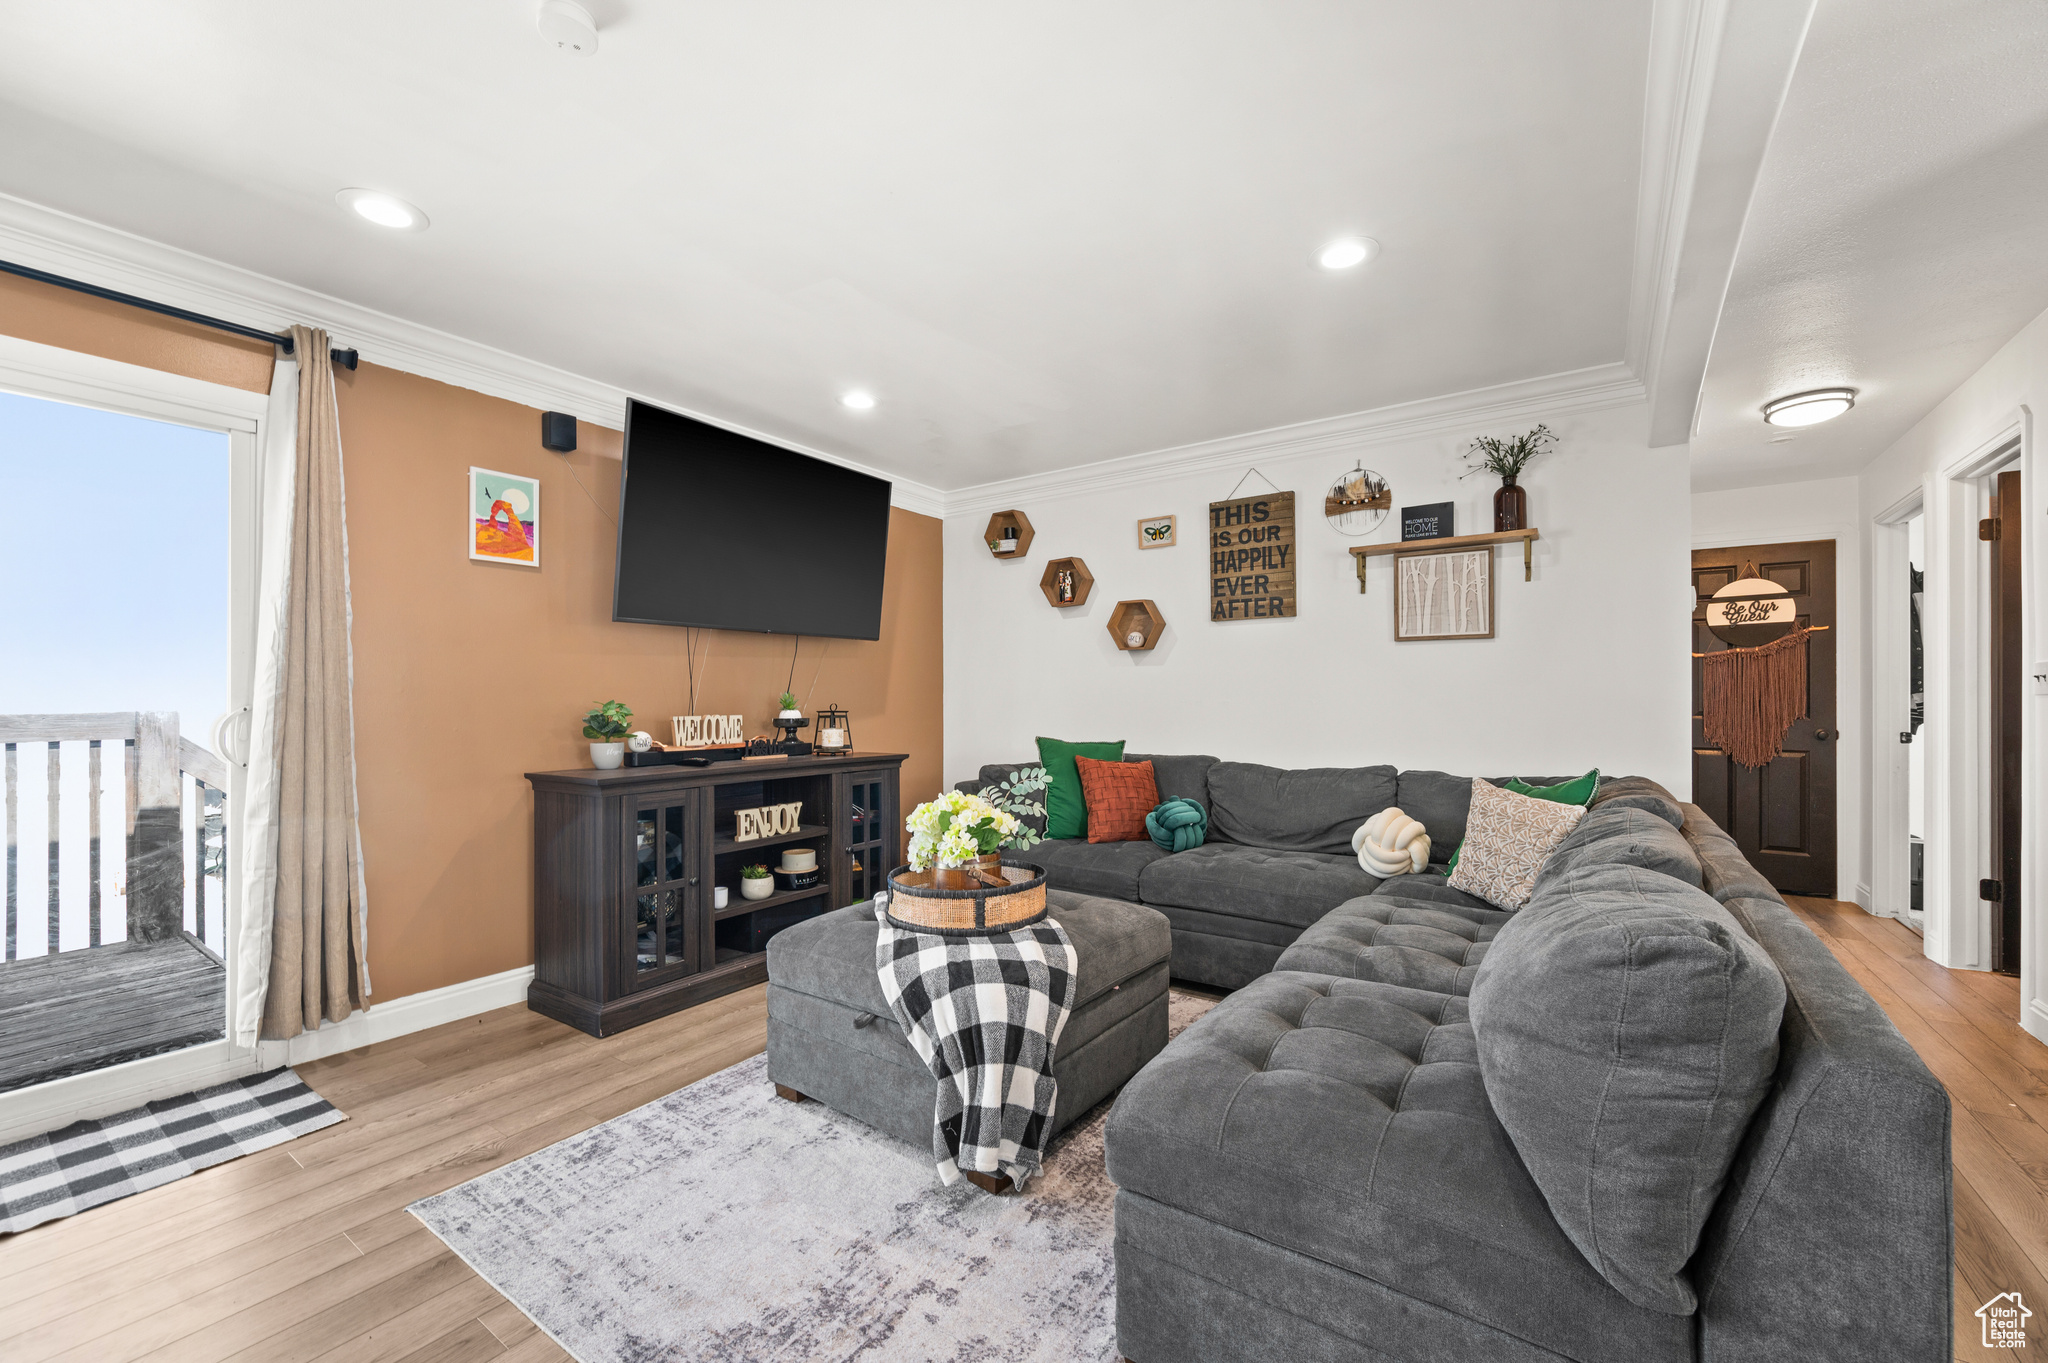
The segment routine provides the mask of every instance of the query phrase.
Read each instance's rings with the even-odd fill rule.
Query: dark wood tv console
[[[529,991],[529,1007],[599,1037],[607,1035],[766,980],[765,938],[789,923],[859,901],[881,890],[900,850],[899,778],[905,754],[854,754],[843,757],[533,773],[535,975]],[[817,888],[782,891],[760,901],[741,898],[739,869],[752,861],[775,867],[784,847],[813,847],[825,876]],[[802,802],[800,832],[735,842],[735,810],[794,802]],[[715,909],[713,889],[728,888],[727,907]]]

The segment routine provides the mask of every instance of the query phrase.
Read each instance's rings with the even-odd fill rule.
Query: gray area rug
[[[908,1146],[814,1102],[794,1105],[775,1098],[760,1055],[581,1134],[412,1206],[415,1215],[582,1363],[897,1360],[1111,1363],[1114,1348],[1113,1189],[1105,1174],[1102,1139],[1107,1102],[1062,1134],[1049,1150],[1044,1171],[1021,1195],[994,1197],[963,1184],[939,1185],[926,1148]],[[1174,990],[1169,1009],[1174,1034],[1206,1012],[1213,1000]]]

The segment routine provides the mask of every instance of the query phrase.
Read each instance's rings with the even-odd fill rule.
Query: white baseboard
[[[2039,998],[2028,1002],[2019,1019],[2021,1027],[2036,1039],[2048,1044],[2048,1008]]]
[[[1870,886],[1859,882],[1852,890],[1853,902],[1866,911],[1875,915],[1876,911],[1872,906],[1872,892]]]
[[[50,1082],[0,1096],[0,1146],[80,1121],[101,1117],[283,1065],[295,1065],[524,1002],[534,969],[528,966],[372,1005],[345,1020],[282,1042],[260,1042],[254,1050],[243,1050],[224,1040]]]
[[[399,998],[358,1011],[346,1019],[280,1042],[261,1042],[258,1048],[265,1069],[282,1064],[295,1065],[380,1042],[526,1001],[534,970],[530,965]]]

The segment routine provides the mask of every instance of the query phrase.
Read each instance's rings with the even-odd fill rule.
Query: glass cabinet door
[[[657,803],[650,801],[630,807],[631,873],[630,979],[657,973],[690,973],[698,968],[697,852],[692,815],[694,807],[693,793],[684,792]]]
[[[897,843],[893,781],[887,772],[847,777],[846,797],[843,802],[845,826],[844,833],[848,857],[848,903],[857,903],[885,889]]]

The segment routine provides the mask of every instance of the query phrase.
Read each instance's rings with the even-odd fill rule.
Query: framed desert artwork
[[[540,489],[538,480],[471,466],[469,470],[469,555],[470,559],[539,567],[540,557]]]
[[[1139,548],[1144,549],[1174,546],[1177,536],[1177,518],[1174,514],[1144,518],[1138,522]]]
[[[1491,545],[1476,549],[1396,555],[1395,641],[1494,638],[1493,550]]]

